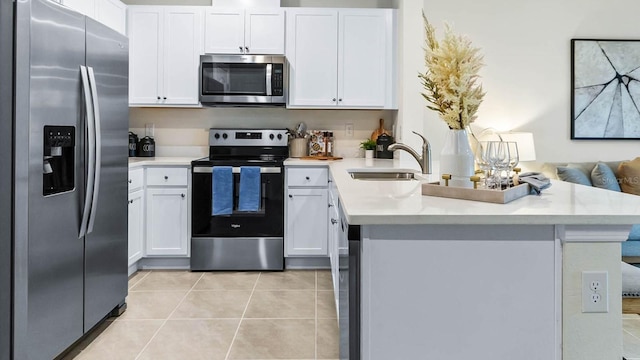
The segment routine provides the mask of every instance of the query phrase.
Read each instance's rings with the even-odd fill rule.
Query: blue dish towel
[[[260,167],[242,166],[240,170],[239,200],[238,203],[238,211],[257,211],[260,209],[261,197],[261,188]]]
[[[233,180],[232,167],[228,166],[214,166],[212,172],[212,216],[221,215],[228,215],[232,214],[233,208]]]

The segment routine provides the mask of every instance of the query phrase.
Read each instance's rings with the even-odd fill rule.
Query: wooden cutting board
[[[299,159],[304,160],[339,160],[343,159],[342,157],[324,156],[304,156]]]
[[[379,128],[375,129],[371,136],[371,140],[376,141],[379,136],[383,134],[386,134],[390,136],[390,132],[384,129],[384,119],[380,119],[379,122]]]

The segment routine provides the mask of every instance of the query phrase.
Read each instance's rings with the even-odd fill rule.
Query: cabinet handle
[[[335,225],[337,222],[337,220],[335,219],[331,219],[331,223]]]
[[[289,194],[288,197],[292,199],[293,197],[293,195]]]
[[[304,178],[308,181],[311,179],[309,178],[311,177],[307,176]]]
[[[157,100],[160,100],[162,98],[159,96],[157,96]]]
[[[185,194],[181,194],[181,197],[184,198],[185,198]]]
[[[129,179],[128,182],[130,185],[132,183],[132,179]]]
[[[164,179],[167,180],[168,180],[168,176],[164,176]]]
[[[242,52],[243,48],[244,47],[240,46],[239,47],[240,52]]]
[[[341,102],[344,100],[341,98],[339,98],[338,101]]]
[[[333,207],[333,204],[329,203],[328,206],[329,208]]]
[[[332,101],[335,102],[336,102],[336,98],[333,98]]]
[[[248,54],[249,51],[249,48],[245,46],[245,50]]]
[[[129,200],[128,203],[131,204],[134,202],[133,200]]]
[[[163,100],[167,100],[167,97],[163,97]]]

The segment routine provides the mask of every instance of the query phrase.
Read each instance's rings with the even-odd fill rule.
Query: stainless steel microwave
[[[288,76],[285,56],[253,55],[200,55],[200,74],[199,91],[201,104],[209,106],[286,106]]]

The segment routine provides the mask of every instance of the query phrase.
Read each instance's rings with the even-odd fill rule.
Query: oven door
[[[269,56],[247,56],[231,55],[227,56],[217,55],[202,55],[200,65],[200,103],[212,105],[225,104],[285,105],[286,99],[284,87],[286,83],[284,62],[283,58],[279,60]]]
[[[256,212],[236,212],[239,196],[240,167],[233,167],[234,182],[233,211],[232,215],[212,216],[212,166],[194,166],[192,177],[192,237],[236,238],[241,237],[247,238],[260,237],[283,237],[284,227],[284,184],[282,167],[261,167],[261,202],[260,209]]]

